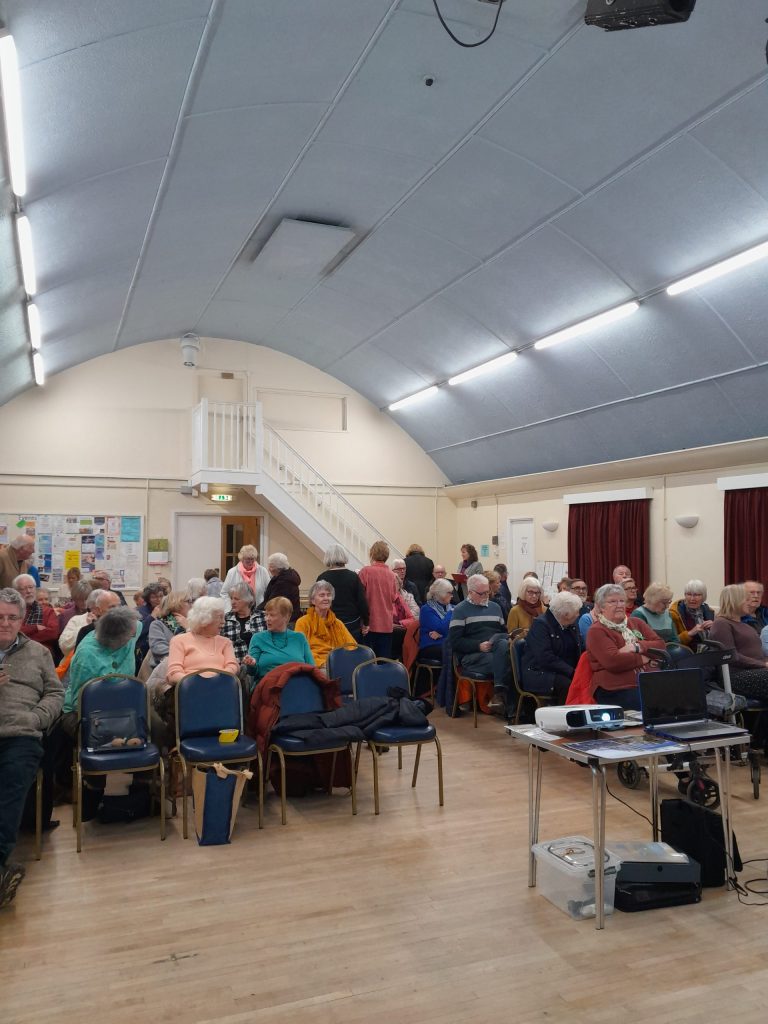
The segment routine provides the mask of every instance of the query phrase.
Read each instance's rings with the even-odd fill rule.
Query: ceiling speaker
[[[585,22],[610,31],[636,28],[687,21],[695,6],[696,0],[588,0]]]

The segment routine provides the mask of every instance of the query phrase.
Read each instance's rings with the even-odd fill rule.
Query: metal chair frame
[[[425,743],[434,743],[436,748],[438,771],[439,807],[444,806],[444,792],[442,750],[436,729],[435,734],[432,738],[422,740],[414,739],[400,741],[392,740],[378,742],[371,739],[366,740],[372,755],[374,791],[374,811],[376,816],[380,814],[379,782],[379,766],[380,748],[397,746],[398,754],[398,770],[402,770],[402,748],[408,746],[417,746],[411,785],[414,789],[417,781],[420,760],[421,748]],[[353,691],[357,700],[357,676],[359,671],[374,663],[390,663],[400,666],[407,675],[407,671],[401,663],[392,659],[376,658],[371,661],[365,662],[358,666],[353,673]],[[358,743],[355,761],[354,772],[358,771],[361,745]]]
[[[458,708],[459,683],[463,681],[467,682],[470,686],[472,697],[473,714],[474,728],[478,728],[478,710],[476,684],[478,682],[488,682],[493,684],[493,678],[474,679],[470,676],[463,673],[460,667],[458,659],[454,654],[452,663],[455,680],[455,693],[453,705],[452,717],[456,717]]]
[[[514,717],[514,724],[518,724],[524,700],[528,698],[533,700],[537,708],[550,705],[552,698],[542,694],[538,694],[525,690],[522,684],[521,674],[516,651],[522,647],[525,641],[524,636],[516,636],[509,639],[509,650],[513,682],[518,697]]]
[[[176,723],[176,747],[172,755],[178,760],[182,772],[183,838],[188,839],[188,822],[189,768],[216,763],[227,765],[251,764],[256,759],[257,765],[258,812],[258,828],[263,829],[264,778],[262,757],[258,747],[255,757],[238,757],[232,758],[218,757],[213,760],[191,760],[184,757],[180,751],[181,740],[179,730],[179,687],[184,680],[207,672],[219,675],[226,675],[233,680],[237,688],[237,701],[240,721],[239,726],[240,735],[243,735],[243,716],[241,683],[237,677],[213,668],[206,668],[185,676],[176,684],[174,696]],[[244,787],[242,799],[245,804],[245,795],[247,787]]]
[[[82,747],[82,702],[85,691],[94,683],[112,679],[130,679],[143,687],[146,694],[146,724],[149,731],[150,711],[150,697],[145,685],[135,677],[122,674],[107,674],[87,681],[78,695],[78,717],[73,767],[74,785],[73,823],[77,831],[76,849],[79,854],[82,848],[82,801],[84,777],[128,773],[133,774],[158,771],[160,787],[160,837],[163,842],[166,837],[165,792],[165,768],[161,752],[158,749],[158,759],[155,764],[139,768],[90,769],[83,771],[80,759]],[[36,835],[41,832],[42,806],[42,774],[38,772],[38,801],[36,809]]]

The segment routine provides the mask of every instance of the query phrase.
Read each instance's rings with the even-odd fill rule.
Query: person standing
[[[392,649],[393,617],[393,607],[399,592],[399,583],[394,573],[386,563],[390,554],[390,550],[386,542],[379,540],[374,543],[369,552],[370,564],[362,568],[359,573],[360,580],[364,588],[369,609],[369,631],[366,637],[366,642],[378,657],[390,657]]]
[[[416,587],[418,604],[424,604],[427,591],[433,581],[434,562],[426,556],[422,547],[417,544],[411,544],[406,553],[405,557],[406,579]]]

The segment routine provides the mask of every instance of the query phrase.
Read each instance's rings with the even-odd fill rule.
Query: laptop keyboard
[[[708,722],[684,724],[686,723],[679,723],[675,725],[670,725],[666,727],[660,727],[672,731],[701,732],[710,732],[715,728],[725,727],[725,723],[713,721]]]

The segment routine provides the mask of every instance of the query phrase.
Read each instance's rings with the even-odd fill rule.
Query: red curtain
[[[724,507],[724,562],[726,583],[742,582],[746,579],[755,579],[766,585],[768,581],[768,488],[750,488],[726,491]]]
[[[650,580],[649,529],[650,499],[573,504],[569,508],[568,535],[568,576],[586,579],[591,595],[599,586],[612,581],[612,569],[622,563],[630,568],[641,595]]]

